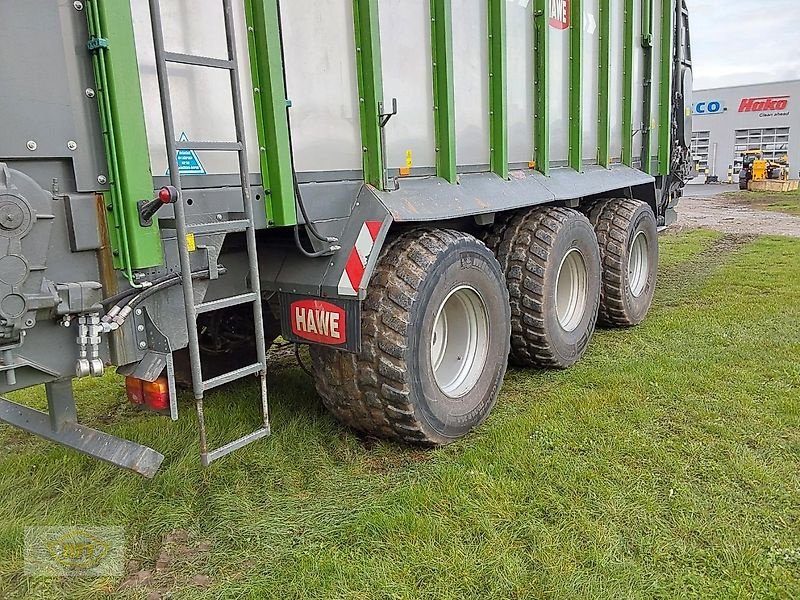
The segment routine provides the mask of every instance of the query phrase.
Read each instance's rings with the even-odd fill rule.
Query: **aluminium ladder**
[[[171,183],[176,190],[178,198],[174,205],[175,223],[187,326],[193,390],[196,401],[202,465],[206,466],[233,451],[270,434],[266,375],[267,368],[261,293],[249,172],[242,98],[236,42],[232,0],[222,0],[228,59],[222,59],[169,52],[164,49],[164,38],[159,0],[149,0],[157,72]],[[184,141],[176,139],[169,82],[168,63],[172,63],[227,70],[230,76],[236,138],[236,142]],[[187,225],[177,156],[178,150],[237,152],[245,219],[198,225]],[[250,292],[195,305],[187,234],[245,232],[250,282]],[[249,303],[253,306],[257,362],[203,381],[196,319],[199,314],[219,309]],[[261,428],[241,438],[214,450],[208,451],[203,400],[205,391],[251,375],[259,376],[263,424]]]

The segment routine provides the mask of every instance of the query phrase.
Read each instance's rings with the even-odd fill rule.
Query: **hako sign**
[[[787,111],[790,98],[790,96],[767,96],[761,97],[746,98],[742,99],[739,108],[739,113],[759,113],[763,116],[767,116],[767,113],[778,113],[782,111]]]
[[[565,30],[569,28],[570,24],[570,0],[550,0],[549,21],[551,27],[561,30]]]

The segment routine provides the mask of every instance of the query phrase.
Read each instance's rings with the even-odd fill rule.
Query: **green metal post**
[[[670,167],[672,114],[672,94],[673,34],[673,0],[661,0],[662,4],[661,17],[661,39],[659,109],[658,164],[658,174],[663,175],[669,174]]]
[[[456,164],[454,86],[453,73],[452,10],[450,0],[431,0],[430,8],[431,13],[432,62],[435,140],[436,148],[436,175],[454,184],[457,179]]]
[[[245,0],[245,12],[247,25],[252,84],[254,93],[256,124],[259,146],[259,156],[262,181],[266,196],[265,207],[268,224],[272,226],[288,226],[297,224],[296,203],[294,191],[285,81],[282,58],[278,6],[277,0]]]
[[[569,3],[570,21],[570,49],[569,114],[569,146],[568,159],[570,167],[577,171],[582,171],[582,138],[583,134],[582,121],[582,79],[583,75],[582,62],[583,34],[582,0],[573,0]]]
[[[622,123],[622,163],[631,167],[633,163],[633,67],[634,45],[634,0],[624,0],[624,40],[623,63],[623,100]]]
[[[549,152],[550,137],[549,118],[549,5],[549,0],[534,0],[534,84],[535,88],[534,143],[534,162],[536,167],[543,175],[548,175],[550,167]]]
[[[137,59],[135,49],[132,17],[128,3],[115,3],[98,0],[87,0],[86,10],[91,40],[97,95],[106,152],[110,201],[109,226],[115,268],[122,269],[131,284],[136,285],[133,270],[160,266],[163,261],[162,245],[157,223],[143,228],[139,222],[138,201],[153,198],[153,187]]]
[[[507,75],[506,12],[506,0],[489,0],[489,99],[490,121],[490,170],[505,180],[508,176],[508,134],[507,111],[507,93],[506,89]]]
[[[379,117],[383,86],[382,79],[378,6],[378,0],[353,0],[355,27],[356,59],[357,67],[363,159],[364,181],[379,189],[383,189],[384,173]]]
[[[598,117],[598,161],[603,167],[608,168],[610,164],[610,74],[611,48],[611,9],[608,2],[600,1],[599,6],[599,38]]]
[[[642,37],[641,44],[643,51],[643,103],[642,134],[641,169],[649,174],[652,170],[651,158],[652,136],[652,91],[653,55],[653,37],[652,0],[642,0]]]

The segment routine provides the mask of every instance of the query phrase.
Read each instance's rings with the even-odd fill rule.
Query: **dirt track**
[[[766,235],[782,235],[800,237],[800,217],[777,212],[757,210],[717,196],[710,195],[706,197],[700,196],[682,198],[678,205],[678,227],[684,229],[702,228],[711,229],[727,233]]]

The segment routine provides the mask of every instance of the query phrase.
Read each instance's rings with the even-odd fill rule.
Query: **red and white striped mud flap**
[[[382,221],[365,221],[362,226],[355,244],[351,251],[344,270],[341,275],[338,286],[338,293],[343,296],[357,296],[364,276],[366,265],[373,250],[382,225]]]

